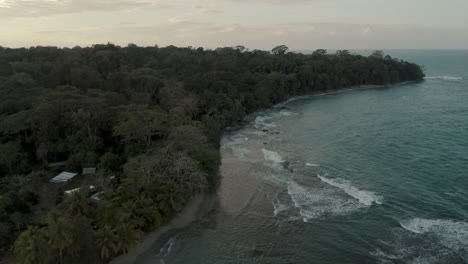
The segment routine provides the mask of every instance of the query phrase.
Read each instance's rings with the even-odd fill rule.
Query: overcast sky
[[[87,46],[92,44],[110,42],[121,45],[131,44],[168,46],[166,45],[205,47],[210,48],[239,45],[243,45],[250,48],[269,49],[279,44],[284,44],[295,50],[324,48],[329,49],[413,49],[421,48],[460,49],[468,49],[468,0],[158,0],[0,0],[0,46],[14,47],[43,45],[66,46]]]

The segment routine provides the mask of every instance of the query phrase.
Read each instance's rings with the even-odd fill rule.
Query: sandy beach
[[[216,202],[216,194],[201,194],[194,197],[191,201],[178,216],[157,230],[146,235],[144,239],[135,250],[128,254],[119,256],[109,263],[118,264],[139,263],[156,254],[155,250],[159,249],[158,244],[167,242],[165,241],[159,241],[164,235],[170,232],[183,229],[207,215],[215,208]]]

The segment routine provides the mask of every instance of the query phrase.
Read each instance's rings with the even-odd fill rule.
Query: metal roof
[[[58,175],[50,180],[50,182],[57,183],[65,183],[72,179],[73,178],[78,175],[77,173],[63,172]]]
[[[106,192],[102,191],[100,192],[99,192],[91,196],[90,198],[98,202],[102,200],[104,197],[104,193]]]

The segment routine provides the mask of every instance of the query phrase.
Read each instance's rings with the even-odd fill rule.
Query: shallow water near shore
[[[150,256],[136,263],[393,263],[468,263],[468,51],[393,51],[393,56],[426,65],[428,78],[423,82],[375,89],[359,90],[321,96],[303,97],[268,111],[249,116],[244,127],[226,132],[223,137],[221,150],[223,159],[221,170],[223,178],[218,195],[219,205],[211,215],[187,228],[168,237],[162,245],[151,249]]]

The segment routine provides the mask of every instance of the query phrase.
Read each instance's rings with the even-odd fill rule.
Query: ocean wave
[[[370,252],[371,255],[379,259],[379,263],[395,263],[422,264],[449,263],[446,259],[449,259],[451,254],[449,251],[442,249],[432,249],[428,252],[417,253],[418,251],[417,247],[409,245],[410,246],[404,246],[399,245],[400,247],[397,246],[396,253],[391,253],[385,252],[379,249],[373,252]],[[436,252],[436,254],[433,253]]]
[[[420,234],[430,234],[436,236],[441,243],[445,246],[449,248],[457,250],[468,247],[468,222],[464,222],[451,220],[437,219],[432,219],[415,218],[408,220],[400,222],[401,227],[413,233]]]
[[[284,162],[284,160],[282,156],[278,153],[273,151],[265,150],[267,149],[262,149],[262,152],[264,155],[265,160],[270,161],[276,164],[278,164]]]
[[[305,223],[313,219],[318,218],[329,214],[334,215],[340,215],[347,214],[363,207],[363,205],[351,199],[346,199],[339,195],[331,188],[311,188],[301,185],[294,181],[289,181],[287,184],[287,191],[294,205],[299,211],[300,216]]]
[[[257,116],[253,123],[255,128],[260,129],[270,129],[275,128],[278,126],[273,122],[272,121],[273,117],[271,116]]]
[[[239,136],[232,137],[228,136],[223,136],[221,139],[221,148],[232,148],[233,146],[245,144],[246,141],[249,139],[241,135]]]
[[[319,167],[320,165],[319,164],[315,164],[307,162],[306,165],[308,167]]]
[[[166,257],[171,254],[172,251],[176,244],[176,240],[175,238],[171,238],[166,243],[160,250],[158,256],[163,258]]]
[[[303,96],[299,96],[293,97],[289,99],[286,101],[276,104],[274,107],[277,108],[283,107],[288,104],[295,101],[303,99],[310,98],[310,95],[307,95]]]
[[[427,80],[441,80],[456,81],[465,79],[463,77],[449,76],[429,76],[424,78]]]
[[[324,177],[326,176],[316,175],[320,180],[328,184],[340,189],[350,196],[356,199],[361,203],[367,206],[371,206],[374,204],[382,204],[383,197],[378,195],[373,192],[361,190],[353,186],[350,182],[343,179],[331,179]]]
[[[286,116],[291,116],[296,115],[298,114],[287,110],[281,110],[280,113],[281,115]]]
[[[290,208],[289,207],[287,204],[281,203],[281,202],[277,197],[272,203],[274,211],[273,212],[275,217],[282,212],[286,211]]]
[[[370,254],[379,259],[381,263],[412,263],[416,264],[449,263],[465,263],[468,259],[468,223],[460,221],[445,219],[435,219],[414,218],[400,221],[401,228],[395,228],[393,233],[394,239],[387,241],[380,241],[382,245]]]

